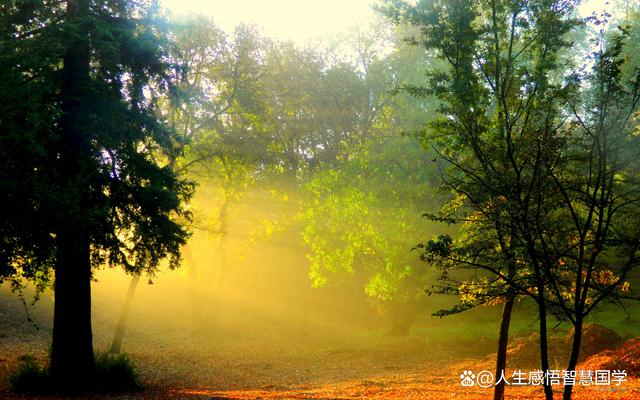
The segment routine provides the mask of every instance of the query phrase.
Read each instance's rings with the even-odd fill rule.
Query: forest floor
[[[179,352],[152,344],[128,349],[141,374],[146,389],[138,393],[106,396],[90,396],[96,399],[202,399],[213,400],[236,399],[436,399],[491,399],[491,389],[461,387],[459,375],[463,370],[472,369],[476,372],[482,368],[490,369],[490,361],[471,350],[473,343],[458,343],[459,353],[454,356],[455,349],[413,341],[398,343],[389,340],[374,346],[359,346],[355,343],[333,349],[321,348],[305,350],[293,347],[288,351],[273,349],[257,352],[249,346],[223,349],[219,345],[204,346],[185,345]],[[628,400],[640,398],[640,379],[630,378],[619,386],[579,387],[574,395],[575,399],[621,399]],[[5,381],[7,371],[15,366],[18,354],[28,352],[29,343],[11,344],[4,340],[0,349],[0,380]],[[507,399],[534,399],[543,398],[540,387],[507,387]],[[0,399],[63,399],[68,397],[23,397],[10,394],[5,383],[0,390]]]
[[[165,336],[160,344],[149,341],[128,348],[129,353],[135,362],[145,387],[142,392],[108,396],[90,396],[97,399],[239,399],[473,399],[491,399],[491,389],[461,387],[459,376],[463,370],[471,369],[475,372],[484,369],[491,369],[491,360],[481,354],[487,350],[471,342],[441,345],[410,339],[381,339],[377,344],[370,341],[366,344],[345,341],[330,347],[294,344],[289,347],[274,346],[258,348],[255,344],[238,342],[221,346],[222,340],[208,343],[178,339],[173,347]],[[45,359],[46,343],[35,340],[10,340],[5,336],[0,343],[0,398],[13,399],[25,398],[9,394],[6,382],[7,373],[16,366],[19,354],[32,354]],[[629,378],[619,386],[579,387],[574,399],[640,399],[640,379]],[[542,399],[540,387],[507,387],[507,399]],[[36,399],[64,399],[60,397],[32,397]]]
[[[268,324],[248,317],[247,324],[259,326],[252,335],[234,326],[215,329],[209,335],[195,335],[182,328],[155,326],[151,320],[134,325],[128,335],[124,346],[139,371],[145,389],[139,392],[107,396],[89,396],[96,399],[205,399],[209,400],[244,399],[491,399],[491,388],[462,387],[460,376],[463,371],[492,370],[494,361],[491,355],[496,341],[490,338],[462,336],[458,338],[440,335],[439,339],[426,339],[417,335],[406,338],[392,338],[379,335],[350,335],[311,324]],[[66,396],[22,397],[10,393],[6,378],[15,368],[21,355],[29,354],[42,362],[46,360],[50,332],[47,328],[35,329],[25,321],[24,315],[7,309],[7,299],[0,299],[0,399],[66,399]],[[575,399],[640,399],[640,378],[629,377],[619,385],[576,387]],[[507,399],[534,399],[543,398],[540,386],[508,386]],[[106,349],[111,330],[95,328],[94,340],[97,349]],[[462,322],[458,329],[464,332],[465,326]],[[36,314],[34,320],[43,317]]]

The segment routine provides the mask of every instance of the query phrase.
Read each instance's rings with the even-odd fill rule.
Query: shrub
[[[101,392],[119,392],[136,390],[140,389],[138,377],[133,364],[127,354],[116,354],[108,352],[96,353],[95,360],[96,368],[94,382],[94,390]]]
[[[9,381],[13,391],[17,393],[30,394],[77,393],[117,393],[137,390],[141,389],[135,368],[129,357],[125,354],[105,353],[95,353],[95,369],[89,380],[78,378],[73,386],[65,386],[51,378],[47,367],[41,366],[34,357],[26,355],[20,357],[18,366],[15,372],[9,376]]]
[[[16,371],[9,376],[9,382],[14,392],[32,394],[45,393],[51,391],[51,384],[48,373],[48,369],[46,367],[40,366],[35,358],[29,355],[24,355],[19,358],[19,363]]]

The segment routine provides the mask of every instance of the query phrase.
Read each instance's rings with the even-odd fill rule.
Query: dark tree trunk
[[[579,357],[581,343],[581,339],[583,331],[583,322],[582,318],[577,318],[574,327],[574,333],[571,352],[568,366],[566,371],[571,371],[575,370]],[[573,385],[565,385],[563,393],[563,400],[570,400],[572,395]]]
[[[507,358],[507,350],[509,334],[510,323],[515,297],[513,296],[508,296],[503,308],[500,327],[499,337],[496,366],[496,380],[500,377],[501,372],[505,371]],[[503,400],[504,396],[505,386],[504,380],[502,380],[495,386],[494,393],[494,400]]]
[[[55,298],[50,373],[57,383],[66,388],[71,388],[86,383],[94,367],[94,358],[92,342],[91,309],[91,292],[90,288],[91,274],[89,248],[89,239],[87,233],[75,231],[66,231],[60,233],[58,237],[58,248],[55,272]]]
[[[91,312],[90,207],[91,154],[90,137],[84,125],[88,117],[85,108],[89,84],[89,64],[90,56],[87,24],[89,13],[89,0],[68,0],[65,20],[68,27],[73,27],[74,34],[68,36],[62,71],[60,137],[58,173],[61,195],[66,196],[65,210],[61,210],[60,228],[57,232],[57,256],[55,266],[55,300],[50,373],[57,383],[67,388],[76,388],[88,382],[87,377],[92,373],[94,366],[91,320]]]
[[[122,344],[130,310],[136,289],[140,280],[141,276],[140,274],[136,274],[132,277],[121,312],[116,328],[115,334],[109,351],[115,354],[119,354],[121,351]]]
[[[551,386],[546,378],[546,374],[549,370],[548,347],[547,330],[546,311],[544,299],[539,297],[538,301],[540,325],[539,327],[540,333],[540,347],[541,369],[545,374],[543,386],[546,400],[553,400],[553,391]],[[539,293],[543,293],[544,287],[538,287]]]

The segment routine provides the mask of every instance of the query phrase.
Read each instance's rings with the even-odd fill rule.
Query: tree
[[[569,46],[566,36],[577,23],[571,18],[572,4],[564,2],[493,1],[485,3],[462,1],[419,2],[415,7],[402,1],[389,1],[382,11],[398,22],[416,26],[420,31],[412,41],[436,52],[449,66],[443,70],[430,72],[428,87],[406,87],[416,96],[435,95],[441,102],[440,119],[431,125],[433,134],[426,140],[450,166],[443,183],[454,192],[455,199],[438,219],[450,222],[465,222],[473,229],[457,243],[444,236],[423,246],[425,260],[443,260],[447,265],[484,270],[492,284],[491,296],[505,298],[497,360],[497,374],[503,373],[506,363],[506,347],[512,304],[517,293],[530,294],[538,304],[541,336],[540,342],[542,371],[548,370],[546,331],[547,308],[543,268],[538,261],[531,219],[543,209],[537,207],[549,184],[540,173],[540,164],[552,159],[558,146],[558,132],[564,127],[560,109],[566,100],[567,88],[555,79],[568,63],[561,55]],[[504,384],[496,385],[495,399],[503,398]],[[529,288],[532,280],[538,293],[516,290],[522,287]],[[552,398],[551,386],[544,384],[546,398]],[[467,303],[453,311],[463,310],[473,304]],[[521,272],[523,263],[531,268]],[[518,285],[523,278],[527,284]]]
[[[563,168],[548,168],[544,171],[552,178],[558,198],[557,216],[552,221],[535,221],[539,228],[557,228],[553,234],[546,232],[539,234],[539,252],[546,264],[554,265],[548,278],[553,289],[550,302],[556,315],[571,322],[574,328],[572,347],[567,370],[575,370],[579,355],[584,319],[604,302],[619,303],[621,299],[639,299],[631,293],[628,278],[632,270],[640,265],[640,214],[638,210],[640,191],[637,180],[640,175],[640,164],[637,159],[639,148],[638,138],[640,94],[640,63],[624,56],[626,46],[636,46],[631,37],[638,34],[628,25],[607,34],[602,29],[596,40],[598,50],[592,54],[593,68],[583,75],[576,73],[571,78],[586,83],[586,87],[578,98],[569,102],[576,131],[568,139],[565,158],[561,158]],[[573,386],[567,385],[564,389],[563,399],[570,399]],[[606,24],[608,15],[605,11],[600,19],[595,20],[597,25]]]
[[[572,73],[575,54],[567,50],[580,24],[572,17],[574,4],[563,2],[493,2],[483,5],[465,1],[428,4],[416,8],[397,2],[386,13],[419,26],[423,34],[417,42],[438,50],[451,66],[447,72],[432,74],[431,89],[409,88],[414,94],[436,93],[443,103],[442,118],[431,129],[446,142],[430,136],[430,143],[451,166],[443,180],[454,191],[455,199],[438,219],[464,223],[463,236],[455,241],[444,235],[421,246],[424,258],[444,266],[444,275],[453,285],[448,287],[465,296],[458,311],[499,296],[505,299],[505,307],[517,294],[531,297],[538,306],[542,371],[548,369],[546,319],[548,314],[574,324],[573,347],[567,370],[576,370],[583,319],[602,302],[628,297],[625,277],[637,264],[638,240],[636,204],[639,200],[636,182],[638,164],[630,154],[637,143],[634,133],[637,124],[638,88],[637,65],[627,65],[620,55],[628,33],[613,37],[594,54],[592,72]],[[467,268],[482,272],[483,288],[477,282],[456,282],[450,279],[451,268]],[[506,332],[501,331],[497,373],[504,371]],[[544,385],[546,398],[553,398],[550,385]],[[571,385],[565,386],[564,399],[571,398]],[[504,392],[497,385],[494,397],[501,398]],[[596,20],[598,26],[607,21]],[[620,71],[631,72],[626,77]]]
[[[309,249],[311,284],[317,287],[350,281],[364,287],[364,292],[379,310],[392,316],[391,335],[407,335],[426,300],[423,292],[430,275],[418,267],[416,257],[409,251],[425,224],[413,219],[423,211],[424,205],[433,201],[431,189],[438,166],[429,155],[418,148],[416,138],[401,135],[419,128],[432,117],[422,111],[433,104],[433,99],[417,99],[394,90],[404,84],[420,84],[425,78],[417,72],[429,66],[433,58],[423,50],[401,44],[389,54],[384,54],[384,47],[392,37],[385,21],[379,21],[378,27],[370,27],[365,31],[359,29],[342,39],[341,45],[322,52],[327,67],[319,86],[309,85],[307,107],[315,122],[311,150],[313,162],[305,188],[310,198],[302,206],[303,237]]]
[[[13,277],[19,276],[38,281],[46,280],[53,271],[55,275],[55,301],[50,374],[64,389],[89,383],[93,367],[90,284],[93,268],[103,265],[122,266],[129,272],[154,274],[165,255],[170,257],[170,268],[179,266],[180,247],[189,235],[176,219],[189,216],[181,205],[192,193],[192,184],[178,179],[169,167],[160,165],[157,156],[159,150],[169,145],[172,132],[154,114],[152,96],[168,87],[159,25],[155,23],[153,2],[69,0],[65,2],[40,3],[16,1],[3,6],[2,81],[8,88],[8,99],[3,103],[2,136],[3,148],[14,148],[8,159],[7,183],[3,178],[1,191],[21,213],[3,221],[3,251],[2,276]],[[42,182],[48,189],[46,193],[40,193],[37,182]],[[37,160],[41,165],[23,162],[30,158]],[[27,103],[19,96],[30,92]],[[16,182],[15,177],[29,177],[26,181]],[[23,142],[24,135],[30,138],[30,143]]]
[[[229,37],[218,30],[211,20],[196,19],[177,30],[177,45],[174,58],[182,68],[183,84],[197,95],[192,97],[195,101],[184,101],[184,108],[174,104],[171,109],[171,119],[188,139],[175,166],[179,173],[197,177],[202,182],[203,196],[207,201],[194,203],[202,218],[198,225],[216,243],[209,246],[216,259],[209,267],[195,271],[192,264],[191,269],[194,286],[193,293],[194,328],[199,332],[205,331],[203,322],[215,320],[217,313],[211,318],[210,312],[219,307],[218,301],[210,302],[204,301],[208,296],[221,290],[232,269],[234,262],[228,240],[233,208],[256,180],[264,176],[264,167],[270,163],[263,123],[262,111],[259,105],[260,87],[258,83],[264,72],[260,62],[263,40],[251,26],[239,25]]]

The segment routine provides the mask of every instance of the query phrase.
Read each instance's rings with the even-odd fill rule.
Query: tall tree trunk
[[[140,274],[136,274],[132,277],[121,312],[116,328],[115,334],[109,350],[111,353],[120,354],[125,330],[127,325],[129,313],[136,289],[140,280],[141,276]]]
[[[513,307],[515,300],[515,296],[508,296],[504,304],[501,319],[496,366],[496,378],[497,380],[506,369],[507,353],[510,323]],[[494,400],[504,400],[505,383],[503,379],[494,387]]]
[[[540,342],[539,340],[540,347],[541,369],[545,374],[545,378],[543,384],[544,391],[546,400],[553,400],[553,391],[551,386],[546,378],[546,374],[549,370],[548,346],[546,312],[545,303],[543,298],[539,298],[538,301],[540,325],[539,324],[540,336]],[[539,293],[543,293],[544,287],[538,287]]]
[[[52,377],[65,388],[71,388],[79,383],[86,382],[94,367],[94,358],[92,342],[91,309],[91,293],[90,286],[91,276],[88,235],[82,232],[66,230],[58,234],[58,247],[55,271],[55,299],[50,372]]]
[[[574,371],[576,367],[579,357],[581,343],[581,339],[583,331],[583,322],[582,317],[577,317],[574,326],[574,333],[571,352],[568,366],[566,371]],[[565,385],[563,393],[563,400],[570,400],[572,395],[573,385]]]
[[[59,180],[61,191],[68,196],[67,210],[63,210],[65,219],[57,233],[57,255],[55,265],[55,298],[50,373],[57,383],[67,388],[72,388],[86,382],[94,367],[91,319],[91,296],[90,227],[89,223],[91,157],[90,136],[85,128],[86,114],[84,104],[88,96],[90,51],[87,27],[89,12],[89,0],[68,0],[65,19],[67,26],[74,28],[66,44],[62,73],[59,161]]]

